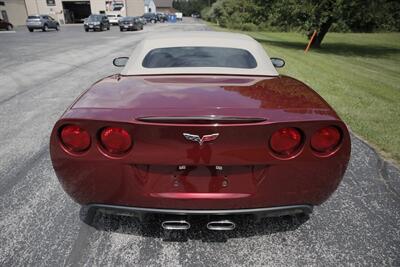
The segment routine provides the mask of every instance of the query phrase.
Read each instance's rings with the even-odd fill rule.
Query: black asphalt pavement
[[[16,32],[0,32],[0,266],[74,266],[165,265],[169,266],[196,265],[228,266],[237,265],[261,265],[282,266],[305,265],[327,266],[346,265],[400,266],[400,170],[386,162],[366,144],[353,136],[351,161],[343,181],[338,189],[328,201],[315,209],[310,217],[289,217],[265,219],[258,223],[237,217],[239,228],[231,232],[211,232],[205,229],[203,217],[195,222],[192,229],[185,233],[168,233],[161,230],[158,217],[148,218],[145,224],[140,224],[135,218],[98,213],[92,218],[64,193],[53,171],[49,156],[49,137],[52,127],[61,114],[80,93],[97,80],[121,70],[111,65],[115,56],[129,56],[138,41],[148,34],[167,31],[208,30],[198,21],[187,19],[183,23],[148,25],[143,32],[121,32],[115,27],[106,32],[84,32],[82,26],[64,26],[61,31],[29,33],[25,28],[17,28]]]

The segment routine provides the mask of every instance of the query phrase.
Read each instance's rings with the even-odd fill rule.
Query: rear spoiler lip
[[[238,123],[236,124],[251,123],[257,123],[267,121],[267,118],[255,117],[246,117],[224,116],[211,115],[207,116],[156,116],[140,117],[135,119],[142,122],[176,124],[174,123],[203,124],[233,124]]]

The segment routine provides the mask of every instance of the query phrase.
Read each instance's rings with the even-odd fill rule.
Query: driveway
[[[289,217],[266,219],[257,224],[240,217],[238,230],[230,232],[210,232],[204,228],[201,219],[186,233],[171,234],[160,230],[157,217],[149,218],[147,225],[140,225],[136,219],[122,216],[114,216],[98,213],[92,218],[65,194],[53,172],[49,156],[49,137],[53,124],[76,97],[98,79],[120,71],[111,64],[114,57],[129,55],[138,41],[148,34],[168,31],[207,30],[206,26],[189,18],[182,23],[170,25],[166,24],[148,25],[143,32],[120,32],[117,26],[110,31],[85,33],[82,26],[64,26],[60,32],[38,32],[30,33],[24,28],[17,28],[15,33],[0,33],[0,266],[25,265],[57,266],[62,265],[92,266],[97,265],[133,265],[137,264],[174,266],[183,265],[212,265],[221,266],[244,265],[322,265],[335,266],[339,264],[400,266],[400,173],[398,169],[383,160],[366,144],[353,136],[351,161],[343,181],[335,194],[309,217]]]

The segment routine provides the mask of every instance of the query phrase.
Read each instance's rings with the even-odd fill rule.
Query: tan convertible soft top
[[[141,41],[134,50],[127,64],[120,74],[125,75],[146,75],[169,74],[215,74],[246,75],[277,76],[278,74],[267,54],[261,45],[255,40],[247,35],[233,33],[206,31],[195,31],[191,32],[180,32],[164,34],[158,34],[150,35]],[[151,50],[159,48],[178,47],[190,47],[188,46],[233,48],[244,49],[253,55],[257,63],[257,67],[251,69],[237,68],[213,67],[180,67],[158,68],[146,68],[142,66],[143,59]]]

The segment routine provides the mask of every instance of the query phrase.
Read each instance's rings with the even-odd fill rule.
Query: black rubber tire
[[[109,27],[108,25],[107,30],[110,30],[110,26]]]
[[[125,30],[122,28],[120,28],[120,31],[123,32]]]
[[[28,27],[29,32],[33,32],[34,30],[35,29],[29,28]]]
[[[42,31],[45,32],[49,30],[47,29],[49,29],[47,25],[45,24],[43,27]]]
[[[10,25],[7,26],[7,31],[10,31],[14,28]]]
[[[56,25],[56,31],[60,31],[60,25]]]
[[[85,29],[85,32],[88,32],[89,30],[90,29]]]
[[[151,22],[153,24],[157,23],[156,22],[156,20],[152,19]]]

